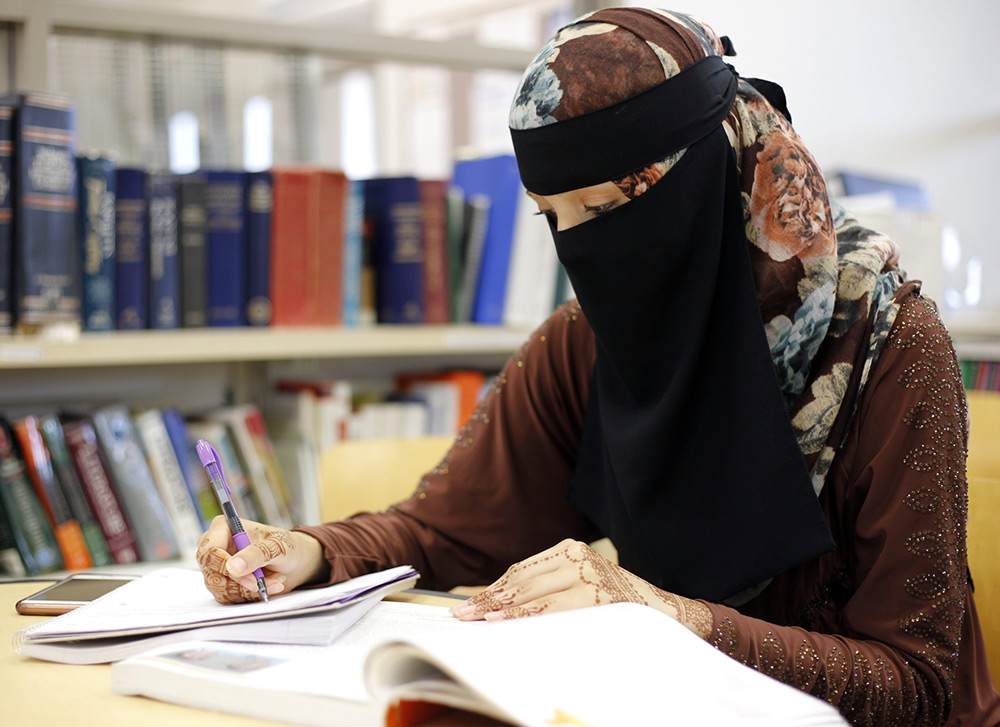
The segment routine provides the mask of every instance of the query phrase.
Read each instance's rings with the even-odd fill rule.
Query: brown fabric
[[[979,624],[965,574],[965,402],[951,341],[930,304],[912,295],[904,301],[885,350],[874,367],[846,443],[836,459],[820,499],[839,548],[780,576],[758,597],[738,610],[709,603],[715,620],[713,643],[740,661],[831,702],[855,725],[1000,725],[1000,701],[988,671]],[[422,587],[442,588],[491,582],[511,564],[568,537],[589,541],[601,535],[564,501],[588,392],[594,354],[592,333],[577,306],[568,303],[537,331],[505,367],[494,388],[457,439],[444,461],[423,479],[412,498],[381,514],[363,514],[339,523],[301,529],[322,541],[335,580],[402,563],[410,563],[423,573]]]

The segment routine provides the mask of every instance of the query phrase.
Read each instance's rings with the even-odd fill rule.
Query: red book
[[[277,168],[273,170],[273,199],[271,229],[271,274],[272,326],[293,326],[312,325],[316,322],[315,293],[311,293],[315,273],[316,225],[310,225],[310,194],[317,194],[315,170],[304,168]]]
[[[340,325],[343,320],[343,241],[345,226],[344,216],[348,189],[347,179],[343,172],[332,170],[317,170],[317,200],[312,218],[318,226],[316,257],[316,263],[312,269],[314,278],[310,291],[316,295],[316,323],[320,325]]]
[[[64,422],[63,429],[66,442],[71,458],[88,500],[101,528],[114,562],[120,564],[139,561],[139,553],[123,511],[114,490],[97,441],[95,430],[87,419]]]
[[[424,259],[423,274],[424,322],[428,324],[443,324],[451,321],[448,252],[447,237],[447,207],[446,197],[449,184],[441,180],[422,180],[420,184],[423,212],[423,229]]]
[[[27,416],[16,422],[13,428],[21,449],[27,471],[53,529],[55,537],[63,557],[65,567],[70,570],[89,569],[93,564],[80,524],[75,518],[57,480],[38,420],[35,416]]]

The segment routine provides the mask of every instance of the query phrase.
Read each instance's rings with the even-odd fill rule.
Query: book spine
[[[109,331],[115,328],[115,232],[116,178],[114,166],[110,159],[99,157],[79,157],[78,161],[79,195],[78,235],[81,260],[81,278],[82,322],[84,331]]]
[[[201,522],[196,510],[160,411],[156,409],[150,409],[139,414],[134,418],[135,428],[146,455],[152,475],[177,537],[179,546],[186,551],[194,551],[202,531]]]
[[[193,440],[204,439],[212,444],[219,453],[234,502],[242,518],[261,522],[265,521],[251,490],[251,486],[244,466],[236,452],[232,430],[225,422],[216,420],[189,421],[189,431]]]
[[[270,295],[270,269],[271,223],[273,200],[273,181],[271,172],[251,172],[247,178],[247,215],[246,226],[247,248],[247,294],[246,319],[250,326],[266,326],[270,324],[272,316],[272,307]]]
[[[30,92],[20,96],[14,124],[14,184],[15,196],[12,288],[14,292],[13,304],[18,325],[31,327],[53,323],[78,323],[80,314],[79,283],[79,262],[76,241],[77,184],[75,142],[75,110],[71,100],[61,96]]]
[[[122,330],[147,329],[149,324],[148,303],[149,278],[148,273],[149,251],[148,206],[146,191],[146,171],[135,168],[119,168],[117,172],[115,273],[116,328]]]
[[[363,184],[355,180],[348,180],[347,185],[344,228],[343,271],[343,325],[354,328],[360,324],[361,314],[362,250],[362,230],[364,214]]]
[[[422,215],[419,182],[416,178],[388,178],[372,180],[366,183],[366,224],[370,224],[375,275],[375,290],[377,318],[379,322],[393,324],[418,324],[423,322],[422,249]]]
[[[206,231],[208,286],[208,325],[219,327],[246,326],[247,278],[246,192],[246,173],[231,171],[210,171],[206,173],[205,198],[207,220]]]
[[[342,321],[343,299],[343,254],[344,210],[346,199],[346,176],[340,171],[319,171],[318,176],[318,192],[319,198],[316,211],[317,241],[315,274],[316,278],[313,288],[316,292],[316,323],[323,325],[339,325]]]
[[[80,525],[72,513],[56,478],[44,441],[38,419],[32,415],[16,421],[13,428],[21,449],[22,458],[27,472],[51,525],[62,555],[65,567],[72,570],[90,568],[93,564]]]
[[[274,444],[269,434],[265,420],[259,408],[255,405],[248,405],[243,407],[245,422],[257,452],[261,459],[271,490],[275,496],[278,511],[282,520],[291,523],[291,513],[293,509],[291,492],[276,454]]]
[[[16,448],[13,432],[6,421],[0,420],[0,494],[16,541],[19,545],[21,556],[27,571],[32,574],[36,574],[61,569],[63,565],[61,553],[50,524],[35,491],[28,478],[22,458]]]
[[[272,325],[281,326],[311,325],[315,318],[314,301],[308,294],[312,247],[309,194],[315,174],[305,170],[282,169],[273,171],[273,195],[271,257],[271,299],[273,308]]]
[[[91,422],[85,419],[64,423],[63,430],[68,450],[76,472],[92,510],[96,517],[115,564],[126,564],[138,561],[140,556],[126,516],[114,490],[106,464],[99,448],[95,431]]]
[[[465,202],[465,228],[463,236],[463,260],[462,265],[463,275],[459,292],[458,321],[467,323],[473,321],[476,293],[482,271],[486,233],[491,212],[490,199],[483,194],[473,194]]]
[[[12,245],[13,235],[13,168],[12,163],[13,141],[13,126],[14,106],[8,101],[0,99],[0,335],[10,332],[12,325],[12,316],[11,303],[12,299],[11,282]]]
[[[4,502],[4,498],[0,495],[0,575],[16,577],[22,577],[28,574],[21,557],[17,539],[13,530]]]
[[[186,422],[182,414],[176,409],[169,408],[163,410],[162,415],[168,435],[184,477],[191,498],[195,505],[203,530],[207,528],[212,519],[221,512],[217,499],[211,489],[207,474],[200,463]]]
[[[174,329],[180,327],[181,322],[180,259],[179,255],[176,176],[166,173],[148,174],[149,226],[149,269],[150,283],[149,324],[152,329]]]
[[[132,526],[132,532],[143,560],[148,561],[160,561],[177,557],[178,551],[177,540],[165,506],[158,493],[154,479],[141,447],[128,412],[123,406],[115,405],[96,410],[92,418],[98,441],[106,458],[113,483],[127,517]]]
[[[50,414],[39,418],[39,424],[55,474],[71,512],[79,524],[94,566],[103,566],[112,563],[111,555],[99,524],[88,502],[81,483],[74,469],[66,444],[62,426],[57,416]]]
[[[446,194],[448,184],[439,180],[422,180],[420,184],[422,201],[423,219],[423,274],[424,322],[428,324],[441,324],[448,323],[451,317],[449,296]]]
[[[464,193],[458,187],[450,186],[446,194],[449,294],[451,322],[461,322],[460,315],[461,294],[463,277],[463,245],[465,237],[466,223],[466,205]]]
[[[204,201],[205,178],[202,174],[195,173],[181,176],[178,182],[178,217],[181,265],[181,291],[182,323],[184,327],[202,327],[207,325],[207,259],[206,236],[206,213]]]

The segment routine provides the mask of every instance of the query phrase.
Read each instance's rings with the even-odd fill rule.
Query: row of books
[[[125,405],[108,405],[86,414],[9,416],[0,420],[0,573],[17,576],[135,562],[170,560],[194,552],[200,534],[220,510],[193,446],[198,439],[208,440],[219,450],[236,506],[247,518],[291,528],[295,520],[293,494],[278,463],[260,410],[252,405],[223,407],[190,420],[174,409],[130,411]]]
[[[972,391],[995,391],[1000,392],[1000,362],[993,360],[960,360],[964,389]]]
[[[362,323],[473,323],[527,325],[538,323],[566,298],[566,287],[544,219],[535,215],[521,185],[513,156],[457,161],[451,180],[424,180],[409,176],[350,181],[341,171],[308,166],[282,167],[256,173],[213,168],[182,175],[116,164],[107,156],[77,155],[73,100],[52,94],[26,93],[0,98],[0,330],[27,330],[53,323],[76,323],[85,331],[207,326],[358,325]]]

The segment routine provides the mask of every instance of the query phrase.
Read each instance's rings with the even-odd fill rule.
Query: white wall
[[[964,259],[978,255],[984,267],[983,309],[1000,310],[1000,245],[1000,83],[995,64],[995,49],[1000,31],[1000,3],[996,0],[843,0],[822,3],[817,0],[683,0],[671,8],[692,14],[732,39],[739,56],[731,60],[742,75],[771,79],[784,87],[795,126],[825,170],[850,169],[920,181],[929,192],[934,209],[959,233]],[[661,3],[638,2],[621,4],[662,7]]]

